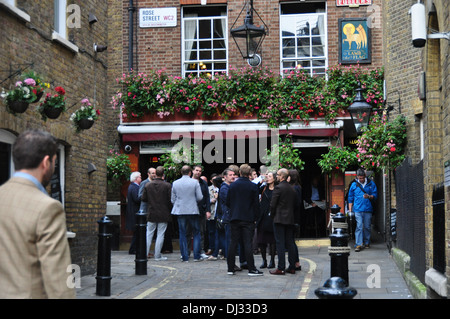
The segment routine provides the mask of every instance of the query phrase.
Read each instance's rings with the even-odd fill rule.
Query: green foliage
[[[172,182],[181,177],[181,170],[182,166],[187,165],[194,165],[201,164],[201,155],[198,161],[196,161],[198,157],[198,146],[195,144],[187,144],[182,142],[178,142],[170,152],[164,154],[160,157],[160,161],[164,167],[165,177],[165,181]]]
[[[149,74],[131,72],[116,80],[124,87],[111,100],[113,107],[121,109],[123,117],[140,118],[146,113],[155,114],[162,118],[176,113],[201,114],[205,117],[215,116],[221,119],[227,119],[236,115],[255,116],[266,121],[270,127],[276,127],[294,121],[302,121],[308,124],[311,119],[322,118],[328,123],[332,124],[338,116],[343,115],[355,96],[355,89],[359,80],[362,84],[366,101],[376,107],[383,103],[383,68],[369,71],[359,66],[339,66],[331,67],[327,70],[328,82],[324,78],[312,77],[302,70],[293,70],[282,77],[263,67],[254,68],[230,69],[229,74],[216,74],[212,77],[168,77],[163,70],[153,71]]]
[[[122,154],[110,148],[109,155],[106,160],[107,170],[107,176],[108,184],[113,185],[120,185],[121,181],[128,178],[132,172],[130,167],[131,163],[128,156],[126,154]]]
[[[397,116],[394,120],[388,122],[386,115],[375,113],[372,117],[371,122],[367,128],[359,138],[357,143],[358,149],[357,155],[360,166],[368,170],[379,171],[386,169],[394,169],[402,163],[405,157],[404,153],[404,149],[406,145],[406,118],[401,115]]]
[[[358,161],[356,151],[346,146],[342,147],[334,146],[330,146],[328,153],[322,154],[320,159],[318,159],[318,164],[321,169],[323,173],[330,173],[333,171],[340,171],[345,172],[349,168],[355,165],[357,165]]]
[[[279,143],[272,146],[271,150],[266,150],[267,155],[263,157],[263,160],[266,161],[269,171],[276,171],[281,168],[294,169],[300,171],[304,169],[305,162],[300,157],[301,153],[299,149],[293,148],[291,135],[284,136],[284,138],[280,136]]]

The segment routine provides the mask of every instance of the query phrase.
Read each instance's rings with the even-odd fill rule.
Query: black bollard
[[[356,296],[357,292],[354,288],[350,287],[346,287],[346,283],[345,280],[339,277],[332,277],[325,282],[323,287],[317,288],[315,291],[315,295],[320,299],[352,299]]]
[[[331,258],[331,272],[330,277],[339,277],[345,280],[348,286],[349,282],[348,271],[348,258],[350,254],[350,247],[348,246],[349,236],[346,231],[347,225],[346,220],[346,216],[339,211],[341,207],[335,205],[331,208],[335,210],[335,214],[333,218],[333,225],[334,230],[330,236],[331,245],[329,248],[329,254]]]
[[[147,275],[147,251],[146,242],[147,216],[142,209],[136,214],[136,246],[135,272],[136,275]]]
[[[99,224],[98,245],[98,258],[97,265],[96,288],[96,295],[103,296],[110,296],[111,292],[111,240],[112,236],[111,229],[112,221],[106,216],[105,216],[96,222]]]

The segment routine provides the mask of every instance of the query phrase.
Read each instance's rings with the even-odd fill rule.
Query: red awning
[[[225,139],[254,138],[263,137],[264,134],[267,138],[271,134],[270,130],[264,131],[258,130],[254,131],[242,130],[235,130],[233,131],[221,131],[187,132],[159,132],[151,133],[153,132],[137,133],[126,133],[122,134],[123,140],[125,142],[136,142],[153,141],[178,139],[182,137],[200,138],[208,140],[211,139]],[[300,129],[289,129],[291,130],[284,129],[278,131],[281,135],[290,133],[294,136],[305,137],[326,137],[337,136],[339,132],[338,128],[304,128]]]

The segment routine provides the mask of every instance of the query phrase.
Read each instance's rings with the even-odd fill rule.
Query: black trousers
[[[234,269],[235,265],[235,259],[239,242],[242,238],[240,250],[243,248],[249,271],[256,269],[254,262],[253,252],[252,248],[252,244],[255,226],[254,222],[240,221],[233,221],[230,223],[231,231],[231,236],[230,245],[228,249],[227,262],[229,272]]]
[[[276,246],[278,258],[278,270],[285,270],[286,266],[285,253],[287,249],[288,255],[289,269],[295,269],[296,255],[294,237],[295,225],[290,225],[280,224],[276,223],[274,226],[274,233],[276,242]]]

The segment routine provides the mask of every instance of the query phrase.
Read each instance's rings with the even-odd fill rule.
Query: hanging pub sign
[[[338,23],[339,41],[339,63],[346,64],[367,63],[371,63],[371,38],[370,27],[369,29],[367,18],[341,18]]]
[[[168,7],[166,8],[141,8],[139,11],[139,26],[142,28],[169,27],[177,27],[177,7]]]
[[[372,5],[372,0],[336,0],[336,6],[351,6],[368,5]]]

